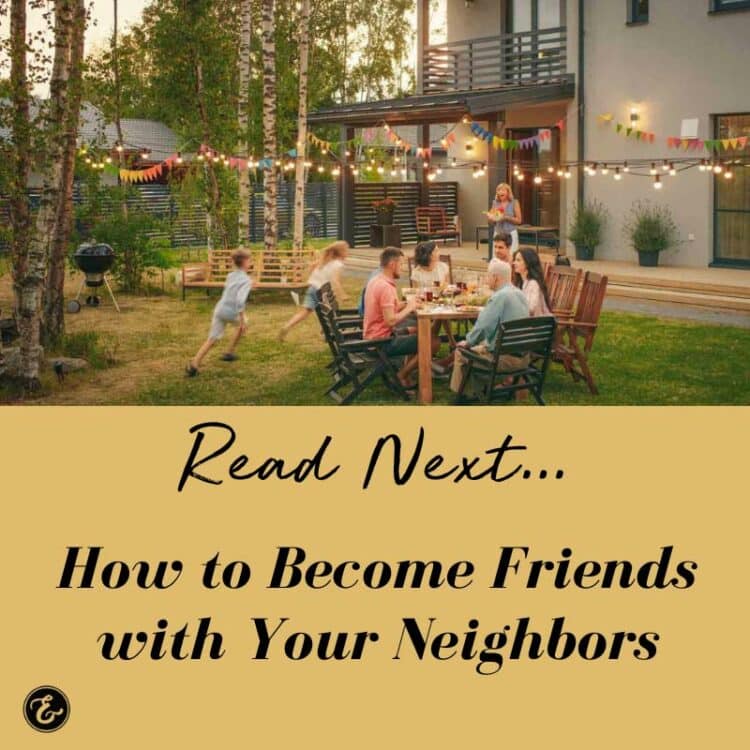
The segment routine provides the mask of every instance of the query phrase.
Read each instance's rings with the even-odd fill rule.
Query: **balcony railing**
[[[565,78],[567,74],[567,30],[563,27],[524,32],[453,42],[426,47],[424,51],[423,86],[424,94],[546,83]]]

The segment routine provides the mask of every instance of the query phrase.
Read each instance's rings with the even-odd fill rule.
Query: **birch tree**
[[[13,281],[19,328],[21,357],[24,374],[28,371],[32,379],[26,384],[32,387],[38,386],[38,372],[28,364],[35,357],[39,356],[38,330],[35,341],[33,333],[35,315],[38,323],[38,312],[35,308],[35,292],[43,281],[44,259],[30,256],[31,218],[26,191],[30,174],[31,150],[30,98],[29,91],[27,55],[27,16],[25,0],[10,0],[10,82],[11,128],[13,147],[11,154],[12,164],[10,182],[10,213],[12,236]]]
[[[238,155],[244,159],[248,159],[250,153],[249,136],[250,113],[249,107],[251,65],[252,23],[253,0],[241,0],[241,17],[239,55],[239,79],[238,120],[239,134]],[[247,246],[249,235],[250,169],[240,169],[239,177],[239,202],[238,225],[239,245],[242,249]]]
[[[304,227],[305,201],[307,146],[308,71],[309,67],[310,31],[310,0],[301,0],[299,18],[299,95],[297,152],[296,163],[293,248],[297,251],[301,251],[304,243]]]
[[[50,247],[55,231],[63,173],[63,158],[66,140],[65,123],[67,117],[74,23],[74,0],[54,0],[54,48],[49,100],[42,109],[38,128],[42,134],[35,133],[42,150],[40,161],[42,187],[39,209],[34,223],[31,218],[26,193],[31,162],[32,140],[29,83],[26,3],[21,0],[11,0],[11,78],[12,132],[15,159],[11,201],[11,221],[13,233],[13,275],[17,321],[20,337],[20,378],[28,391],[40,388],[39,373],[42,352],[41,341],[42,305]]]
[[[277,110],[275,26],[275,0],[262,0],[262,41],[264,157],[271,162],[264,168],[264,248],[267,253],[276,250],[278,232],[277,211],[278,175],[276,166],[277,154],[276,120]]]
[[[53,344],[60,340],[64,332],[64,287],[67,250],[73,226],[73,193],[75,166],[82,94],[82,74],[87,13],[85,0],[72,0],[74,5],[69,50],[69,76],[67,101],[59,105],[65,116],[61,121],[63,132],[60,180],[57,192],[57,201],[44,296],[43,337],[46,344]]]

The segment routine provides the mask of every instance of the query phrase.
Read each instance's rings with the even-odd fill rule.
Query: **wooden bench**
[[[316,258],[314,249],[305,249],[300,252],[279,249],[273,252],[259,251],[253,254],[249,272],[253,280],[253,289],[270,289],[291,290],[302,289],[307,286],[308,277]],[[184,301],[187,289],[223,289],[228,274],[235,270],[232,258],[233,250],[213,250],[208,252],[208,261],[185,264],[182,268],[182,295]]]
[[[456,242],[457,246],[461,246],[462,238],[460,218],[448,219],[445,209],[438,207],[418,207],[416,211],[416,224],[418,241],[441,240],[445,241],[452,240]]]

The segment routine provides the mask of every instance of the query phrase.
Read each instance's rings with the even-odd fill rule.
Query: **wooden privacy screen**
[[[369,228],[376,220],[372,202],[387,197],[392,198],[397,204],[394,214],[394,223],[400,226],[402,243],[417,243],[416,209],[421,206],[421,184],[417,182],[406,183],[356,183],[354,193],[354,232],[355,246],[368,246],[370,237]],[[458,182],[436,182],[428,185],[428,206],[443,207],[449,221],[458,213]]]

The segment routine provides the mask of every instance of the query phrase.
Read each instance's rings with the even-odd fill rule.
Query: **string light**
[[[609,173],[609,167],[605,164],[602,169],[602,171],[601,169],[602,175],[607,176]]]
[[[728,180],[732,179],[733,177],[733,173],[731,170],[731,168],[727,168],[725,172],[724,173],[724,178]]]
[[[178,165],[182,165],[184,162],[184,160],[180,152],[178,152],[176,160],[176,162]]]
[[[623,171],[624,173],[628,173],[630,172],[630,168],[627,161],[625,161],[623,165]]]
[[[385,171],[385,165],[382,161],[378,166],[377,168],[377,172],[382,175]]]
[[[567,179],[568,180],[572,178],[572,173],[570,169],[566,169],[564,176],[566,180]]]
[[[543,184],[542,183],[542,177],[537,173],[534,178],[534,184],[539,185]]]
[[[673,177],[677,175],[677,171],[674,164],[670,162],[669,167],[669,175]]]
[[[653,176],[657,174],[657,171],[655,162],[652,162],[650,170],[650,174]]]
[[[713,170],[713,172],[718,175],[722,173],[723,171],[723,167],[721,163],[722,162],[718,162],[714,165]]]
[[[620,173],[620,169],[618,166],[616,169],[615,167],[614,181],[618,181],[622,180],[622,174]]]
[[[664,172],[669,172],[670,170],[670,163],[665,159],[662,167]]]
[[[658,174],[655,176],[654,183],[654,189],[659,190],[661,190],[663,186],[663,183],[661,182],[661,178]]]

